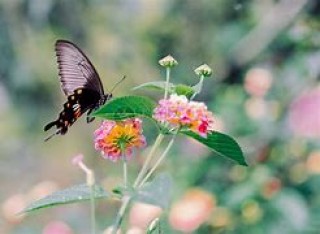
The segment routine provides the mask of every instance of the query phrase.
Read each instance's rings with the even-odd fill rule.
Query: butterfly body
[[[59,76],[62,89],[67,97],[67,101],[63,104],[63,109],[56,120],[49,123],[44,127],[45,132],[54,126],[57,128],[57,131],[44,140],[48,140],[53,136],[58,134],[63,135],[67,132],[69,127],[83,114],[87,111],[87,122],[91,122],[94,118],[88,116],[91,112],[99,107],[113,96],[110,94],[104,94],[104,89],[98,74],[90,61],[86,56],[76,45],[71,42],[63,40],[57,40],[55,47],[59,71]]]

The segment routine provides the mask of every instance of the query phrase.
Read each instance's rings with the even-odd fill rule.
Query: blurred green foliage
[[[199,0],[152,1],[52,0],[1,0],[0,5],[0,158],[1,204],[0,233],[40,233],[44,226],[52,220],[59,219],[68,223],[76,233],[88,233],[89,228],[85,220],[89,220],[86,206],[71,206],[44,212],[18,220],[8,213],[8,200],[19,195],[32,200],[35,190],[34,185],[44,181],[52,181],[62,188],[83,180],[83,175],[69,162],[73,155],[83,151],[88,162],[106,186],[111,186],[119,179],[121,167],[104,161],[94,152],[92,144],[92,133],[97,124],[86,125],[84,120],[74,125],[68,134],[45,144],[42,127],[58,113],[64,100],[57,77],[57,69],[53,46],[56,40],[61,38],[73,41],[83,49],[95,65],[107,90],[125,74],[129,79],[114,94],[120,96],[129,92],[131,88],[144,82],[162,80],[163,72],[157,65],[157,60],[171,53],[180,63],[173,71],[174,82],[194,85],[198,81],[192,69],[205,62],[213,68],[213,79],[207,79],[203,91],[197,98],[208,103],[209,108],[216,114],[223,131],[237,138],[242,146],[250,166],[246,168],[212,155],[196,144],[190,144],[190,148],[185,149],[186,140],[181,138],[165,167],[168,171],[174,171],[174,180],[177,188],[176,199],[188,187],[201,187],[213,193],[217,201],[212,217],[196,233],[319,233],[320,204],[319,173],[319,137],[307,138],[292,131],[288,126],[288,119],[291,103],[305,91],[319,85],[320,69],[320,5],[318,0],[279,0]],[[245,87],[249,72],[257,68],[262,69],[272,76],[272,83],[266,94],[257,98]],[[98,225],[101,230],[110,225],[117,203],[103,203],[98,209]],[[135,173],[141,162],[137,154],[137,160],[132,160],[131,172]],[[148,139],[152,139],[155,129],[145,128]],[[312,109],[305,115],[312,115]]]

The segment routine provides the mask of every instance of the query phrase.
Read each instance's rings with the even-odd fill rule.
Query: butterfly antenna
[[[123,76],[122,79],[117,82],[113,87],[110,92],[111,94],[115,89],[116,87],[126,79],[126,76]]]

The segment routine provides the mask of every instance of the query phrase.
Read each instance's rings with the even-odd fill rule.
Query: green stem
[[[124,196],[122,202],[122,204],[118,212],[114,225],[113,224],[112,234],[116,234],[117,232],[117,231],[121,225],[123,218],[125,212],[128,205],[129,205],[131,199],[132,198],[128,196]]]
[[[160,145],[164,137],[164,136],[161,132],[156,139],[148,155],[147,156],[142,168],[141,169],[134,183],[133,187],[136,188],[140,182],[142,178],[146,172],[149,165],[157,147]],[[122,202],[122,204],[119,210],[114,223],[112,231],[112,234],[116,234],[117,231],[121,225],[125,211],[129,204],[131,199],[132,198],[128,196],[124,196]],[[127,186],[127,165],[125,159],[123,162],[123,166],[124,182],[126,188]]]
[[[200,77],[200,80],[198,84],[196,85],[199,85],[199,89],[197,90],[200,90],[196,92],[191,96],[190,100],[193,100],[196,95],[199,94],[203,87],[204,76],[202,74]]]
[[[134,183],[133,187],[136,188],[139,184],[140,183],[142,178],[145,174],[153,156],[157,148],[161,143],[164,137],[164,136],[161,132],[156,139],[148,155],[147,156],[142,168],[139,173]]]
[[[169,88],[170,73],[170,67],[166,67],[166,81],[165,88],[164,99],[167,99]]]
[[[126,188],[128,187],[127,172],[127,161],[125,157],[125,155],[123,155],[123,179],[124,187]]]
[[[140,182],[138,187],[139,187],[143,186],[145,182],[149,179],[152,174],[157,168],[165,158],[173,144],[176,137],[176,133],[172,138],[168,144],[168,145],[162,154],[159,158],[154,165],[146,175],[141,182]]]
[[[95,194],[94,184],[90,185],[90,198],[91,214],[91,233],[94,234],[96,233],[95,216],[95,197],[94,192]]]

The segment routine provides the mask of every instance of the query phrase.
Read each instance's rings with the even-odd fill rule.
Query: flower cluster
[[[95,149],[101,152],[102,156],[111,160],[116,161],[123,156],[129,158],[132,154],[134,148],[140,148],[146,146],[146,140],[142,133],[142,121],[137,118],[132,119],[127,119],[123,121],[104,121],[98,129],[94,132],[95,138]]]
[[[212,112],[208,111],[206,106],[203,102],[190,101],[183,95],[172,94],[169,99],[163,99],[159,101],[159,105],[155,108],[153,117],[159,122],[168,123],[173,127],[186,127],[205,138],[208,132],[213,131],[213,116]]]

